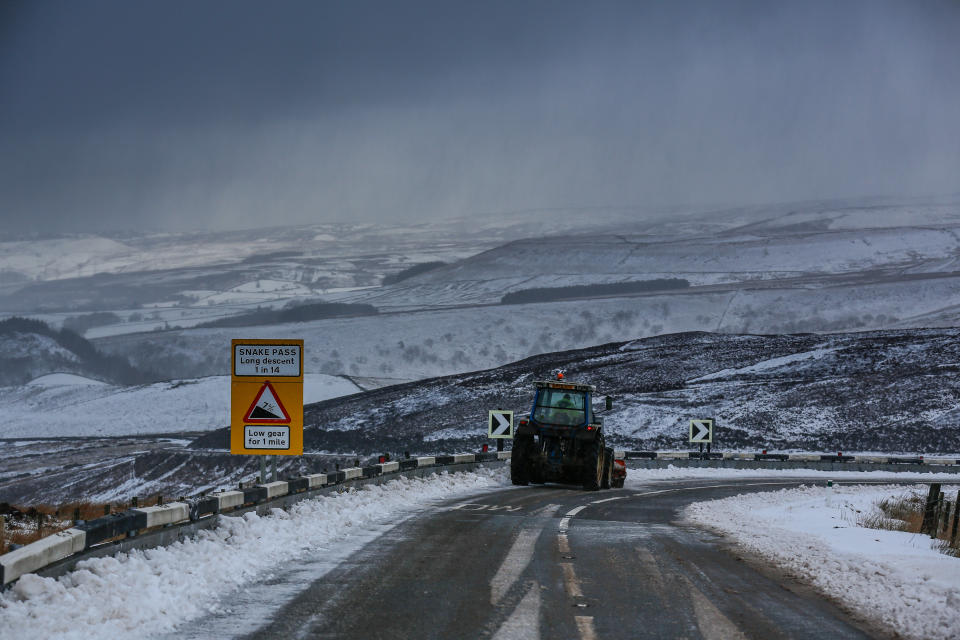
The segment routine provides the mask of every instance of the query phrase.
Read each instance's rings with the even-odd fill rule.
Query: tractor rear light
[[[587,430],[590,431],[591,431],[595,428],[592,426],[587,426]]]
[[[526,419],[522,419],[519,421],[519,425],[523,426],[528,424],[528,420]]]

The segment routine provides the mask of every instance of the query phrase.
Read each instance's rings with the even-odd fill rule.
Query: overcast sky
[[[6,231],[228,228],[349,220],[405,222],[487,212],[553,207],[767,202],[841,196],[960,192],[960,1],[856,1],[542,2],[183,1],[3,0],[0,4],[0,215]]]

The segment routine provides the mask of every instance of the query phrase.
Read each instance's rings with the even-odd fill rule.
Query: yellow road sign
[[[231,346],[231,453],[249,455],[303,455],[303,359],[304,341],[293,339],[233,339]]]

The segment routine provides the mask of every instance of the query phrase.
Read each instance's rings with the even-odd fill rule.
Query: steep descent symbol
[[[246,414],[244,421],[253,424],[283,424],[291,422],[291,418],[283,406],[270,382],[265,382],[258,393]]]

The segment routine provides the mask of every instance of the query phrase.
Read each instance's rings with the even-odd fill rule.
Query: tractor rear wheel
[[[603,473],[601,483],[601,489],[610,489],[612,481],[613,454],[613,450],[609,448],[604,448],[604,456]]]
[[[586,448],[583,469],[583,489],[589,491],[596,491],[600,489],[604,474],[604,441],[599,435],[593,442],[588,444]]]
[[[511,456],[511,480],[513,485],[524,486],[528,484],[531,478],[530,470],[529,455],[533,447],[533,438],[529,436],[515,438]]]

